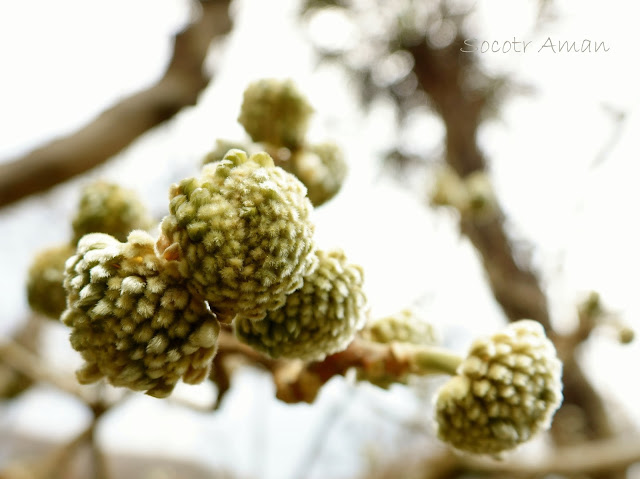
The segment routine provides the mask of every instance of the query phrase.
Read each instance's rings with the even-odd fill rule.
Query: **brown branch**
[[[4,340],[0,345],[0,364],[5,364],[26,376],[33,381],[38,381],[50,384],[58,389],[74,396],[86,403],[90,405],[96,402],[96,399],[90,390],[81,386],[75,379],[69,376],[59,374],[58,372],[53,370],[36,355],[23,346],[12,340]]]
[[[219,344],[216,358],[223,358],[220,362],[215,362],[210,379],[218,385],[219,390],[226,391],[231,372],[225,368],[224,358],[230,357],[241,358],[244,364],[259,365],[269,371],[273,376],[276,387],[276,396],[286,403],[313,402],[320,388],[334,376],[344,375],[353,368],[357,369],[365,379],[373,383],[391,378],[399,379],[411,374],[423,375],[432,374],[452,374],[460,361],[459,357],[441,348],[394,343],[388,344],[376,343],[357,337],[344,351],[328,356],[322,361],[307,363],[300,361],[273,360],[262,355],[246,345],[241,343],[227,330],[222,330],[219,337]],[[222,389],[220,382],[222,376]]]
[[[175,36],[173,54],[164,76],[153,86],[123,99],[82,128],[69,136],[57,139],[13,161],[0,164],[0,207],[9,204],[29,195],[43,191],[74,176],[82,173],[104,162],[125,148],[145,132],[171,118],[186,106],[195,105],[199,95],[210,81],[203,69],[203,64],[213,39],[228,32],[232,26],[228,11],[230,0],[200,0],[200,17],[187,28]]]
[[[508,319],[512,321],[524,318],[536,319],[545,327],[549,336],[553,339],[564,362],[564,404],[554,423],[554,438],[561,441],[563,428],[561,418],[564,412],[572,408],[582,411],[584,437],[572,439],[597,439],[610,437],[613,433],[603,401],[584,375],[576,358],[575,341],[568,341],[554,333],[550,320],[546,297],[540,285],[540,281],[530,266],[516,256],[505,230],[505,219],[500,207],[496,202],[494,218],[490,221],[481,221],[476,218],[462,217],[460,223],[461,232],[470,240],[480,255],[493,293]],[[441,49],[431,48],[427,42],[408,47],[415,59],[414,70],[421,87],[428,96],[445,123],[446,133],[447,163],[462,177],[486,169],[486,160],[477,146],[476,135],[486,106],[492,93],[470,83],[469,72],[477,69],[474,56],[460,51],[464,46],[464,38],[460,34],[450,45]],[[624,477],[612,471],[614,477]]]
[[[466,77],[472,65],[472,58],[469,54],[459,52],[465,46],[461,37],[444,49],[434,49],[424,43],[409,48],[415,59],[414,70],[422,88],[429,96],[446,126],[446,161],[463,178],[474,172],[486,170],[486,162],[476,143],[476,135],[484,109],[488,102],[483,92],[463,87],[469,83]],[[505,315],[512,321],[527,318],[537,320],[550,332],[551,328],[546,298],[540,287],[538,278],[529,266],[517,261],[504,227],[504,216],[497,204],[494,218],[490,221],[480,221],[474,218],[461,219],[460,227],[463,234],[468,237],[480,255],[492,290]]]
[[[38,457],[31,458],[15,461],[4,466],[0,471],[0,479],[57,479],[69,477],[69,471],[71,463],[78,453],[79,449],[91,439],[94,423],[92,422],[89,426],[64,444],[56,446],[49,452]]]
[[[4,362],[0,355],[0,398],[5,399],[16,397],[26,390],[33,384],[33,380],[28,376]],[[41,320],[34,315],[30,315],[23,325],[13,336],[13,341],[24,348],[28,351],[35,354],[38,349],[41,333]]]
[[[526,460],[522,459],[501,461],[488,460],[466,457],[460,460],[468,469],[482,470],[494,472],[504,471],[516,474],[539,475],[554,473],[558,474],[573,475],[580,473],[599,473],[627,467],[640,461],[640,437],[632,436],[594,441],[571,446],[566,446],[556,449],[541,457],[537,457],[533,460]]]
[[[521,477],[525,478],[538,477],[554,474],[572,477],[582,474],[596,474],[625,468],[640,461],[640,436],[629,436],[594,441],[547,450],[539,455],[528,457],[521,455],[513,455],[497,460],[482,456],[475,456],[467,454],[458,454],[447,448],[426,448],[426,455],[412,451],[395,458],[372,473],[366,475],[366,479],[384,479],[394,477],[403,477],[411,472],[420,471],[420,475],[411,475],[423,479],[440,479],[456,477],[467,477],[471,472],[474,476],[480,472],[491,477]]]

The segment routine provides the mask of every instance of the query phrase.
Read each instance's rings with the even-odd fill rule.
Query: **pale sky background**
[[[459,235],[455,218],[449,211],[424,209],[422,199],[390,180],[378,180],[378,156],[393,138],[391,107],[380,100],[366,116],[358,109],[346,78],[333,68],[315,69],[315,59],[304,32],[296,23],[296,0],[243,0],[234,4],[236,27],[232,35],[212,53],[208,63],[218,74],[195,108],[187,109],[170,122],[146,135],[110,163],[51,191],[0,211],[0,264],[5,274],[0,281],[0,336],[9,334],[28,313],[24,288],[26,271],[35,251],[69,238],[69,224],[80,186],[97,177],[112,179],[137,191],[159,216],[165,213],[168,186],[182,175],[195,175],[200,159],[218,138],[243,140],[243,129],[235,122],[245,85],[260,77],[292,77],[317,109],[310,132],[311,140],[335,140],[344,147],[351,170],[340,196],[316,211],[317,237],[322,247],[342,246],[353,262],[363,264],[373,316],[385,315],[419,302],[426,319],[436,324],[462,353],[475,334],[491,333],[505,321],[488,289],[474,251]],[[638,14],[634,2],[556,1],[557,20],[534,30],[535,2],[520,0],[478,0],[469,25],[478,41],[532,41],[527,53],[484,53],[480,59],[490,71],[505,72],[535,89],[533,94],[512,98],[503,106],[499,119],[485,124],[478,138],[487,157],[496,191],[508,215],[513,236],[530,242],[551,303],[553,319],[569,327],[575,318],[575,303],[592,289],[600,292],[605,304],[638,327],[637,276],[640,266],[640,234],[636,220],[640,194],[637,177],[639,80],[634,39]],[[54,137],[74,131],[118,99],[154,82],[163,72],[171,50],[171,35],[183,28],[189,14],[181,0],[113,0],[107,3],[83,0],[0,2],[0,162],[19,155]],[[366,465],[367,448],[392,446],[398,432],[371,404],[401,418],[428,417],[429,399],[417,399],[404,387],[390,393],[363,386],[355,390],[343,381],[331,382],[315,407],[283,405],[274,400],[269,378],[247,371],[240,376],[222,411],[210,416],[195,415],[169,402],[137,395],[104,419],[101,436],[107,450],[131,449],[184,457],[257,477],[284,478],[293,473],[323,419],[336,405],[348,404],[308,477],[349,477]],[[88,419],[84,409],[65,396],[43,388],[28,393],[21,401],[0,406],[0,428],[68,438]],[[596,338],[584,349],[589,371],[599,387],[623,406],[630,418],[640,422],[640,389],[627,377],[640,352],[636,343],[622,348],[605,336]],[[427,115],[415,119],[404,140],[418,151],[429,151],[439,146],[444,131],[438,119]],[[54,365],[72,370],[79,359],[66,343],[67,330],[58,324],[48,326],[44,353]],[[553,41],[605,41],[607,53],[556,54],[538,50],[549,36]],[[608,108],[627,114],[619,138],[601,163],[593,166],[615,130]],[[210,389],[183,387],[184,395],[211,398]],[[337,37],[350,35],[348,25],[328,22]]]

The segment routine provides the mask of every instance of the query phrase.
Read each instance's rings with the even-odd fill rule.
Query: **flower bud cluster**
[[[159,397],[169,395],[179,379],[191,384],[202,381],[208,374],[215,351],[221,321],[255,325],[279,325],[282,313],[292,315],[284,321],[288,330],[298,321],[296,334],[288,338],[280,337],[280,349],[291,357],[318,358],[345,347],[363,322],[365,300],[362,291],[362,269],[348,264],[342,252],[317,253],[313,236],[312,207],[304,186],[296,177],[277,167],[267,153],[258,153],[249,157],[241,150],[231,150],[219,161],[204,166],[199,176],[186,179],[171,187],[169,213],[161,222],[161,236],[156,241],[143,231],[133,231],[124,243],[107,234],[91,234],[81,237],[76,254],[66,262],[64,286],[67,292],[67,307],[62,316],[64,323],[72,328],[71,344],[85,359],[85,366],[76,374],[83,384],[105,377],[113,385],[126,387]],[[267,352],[265,344],[256,341],[256,349]]]
[[[342,250],[333,250],[326,252],[318,250],[316,254],[318,258],[318,266],[314,271],[305,277],[301,288],[287,296],[285,304],[278,309],[269,312],[262,321],[253,321],[247,318],[240,317],[235,320],[236,334],[239,340],[274,358],[295,358],[314,361],[322,360],[325,356],[345,349],[366,320],[366,299],[363,290],[363,272],[360,266],[349,264]]]
[[[71,343],[86,361],[77,377],[86,384],[104,377],[113,385],[127,387],[160,397],[170,394],[178,380],[193,383],[201,381],[208,373],[215,351],[220,322],[236,322],[236,331],[245,331],[247,341],[259,350],[276,356],[317,359],[346,347],[364,320],[365,303],[361,267],[348,264],[342,252],[316,252],[312,208],[305,185],[295,176],[293,162],[280,169],[266,152],[249,155],[228,142],[220,142],[205,160],[201,173],[171,186],[169,212],[160,225],[160,236],[154,240],[140,230],[125,236],[131,226],[141,230],[149,226],[146,214],[129,201],[131,196],[111,185],[99,184],[85,192],[73,224],[75,240],[80,239],[76,253],[65,263],[66,308],[61,317],[71,329]],[[303,143],[312,109],[290,81],[263,80],[248,86],[239,120],[253,140],[278,153],[278,161],[305,156],[300,162],[300,176],[314,188],[313,199],[321,203],[336,193],[346,173],[340,150],[330,144],[305,147]]]
[[[309,122],[313,109],[291,80],[263,79],[250,84],[246,89],[238,120],[254,142],[261,143],[260,149],[269,152],[279,166],[298,177],[307,188],[307,195],[313,205],[318,206],[326,202],[335,196],[341,187],[347,174],[347,166],[340,148],[332,143],[308,144],[305,139]],[[229,150],[236,148],[249,152],[249,145],[223,140],[218,140],[215,147],[203,160],[204,164],[220,161]]]
[[[501,332],[487,339],[475,340],[467,356],[457,369],[457,374],[439,390],[435,405],[438,435],[442,440],[461,450],[482,454],[496,454],[513,448],[528,440],[535,434],[548,428],[554,413],[562,401],[561,364],[553,345],[546,337],[541,324],[531,320],[522,320],[511,324]]]

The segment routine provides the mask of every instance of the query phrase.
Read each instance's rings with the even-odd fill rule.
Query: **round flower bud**
[[[248,157],[241,150],[231,150],[221,162],[204,166],[201,177],[185,179],[178,185],[174,185],[170,193],[170,214],[162,221],[162,235],[158,242],[158,249],[165,257],[179,260],[187,277],[189,287],[207,300],[221,320],[231,320],[236,313],[252,319],[262,319],[267,312],[284,304],[285,296],[301,286],[303,277],[315,266],[313,235],[314,227],[310,219],[312,208],[303,185],[292,175],[275,166],[270,156],[263,152]]]
[[[553,345],[545,336],[543,327],[533,320],[522,320],[511,324],[501,332],[487,339],[478,340],[473,343],[467,357],[457,369],[457,374],[440,389],[436,399],[435,410],[439,438],[458,449],[479,454],[494,454],[511,449],[532,438],[537,432],[548,429],[553,415],[562,400],[561,365]]]
[[[305,185],[308,191],[307,195],[314,206],[319,206],[334,197],[340,189],[347,173],[347,166],[340,148],[330,142],[306,147],[295,154],[291,159],[292,171]]]
[[[68,294],[68,306],[60,319],[72,329],[70,338],[73,348],[80,352],[85,361],[84,367],[77,372],[78,379],[82,384],[92,383],[104,377],[113,385],[127,387],[157,397],[167,397],[181,377],[186,383],[199,383],[207,377],[216,351],[219,323],[207,308],[204,301],[187,290],[181,277],[173,266],[155,254],[153,239],[145,232],[136,230],[130,234],[126,243],[121,243],[111,236],[99,233],[87,235],[80,240],[76,254],[67,260],[64,285]]]
[[[238,316],[234,322],[236,334],[239,340],[274,358],[296,358],[306,360],[322,360],[327,355],[344,350],[361,327],[366,318],[366,298],[362,288],[363,280],[363,272],[360,266],[348,264],[343,251],[333,250],[328,252],[316,251],[319,260],[317,269],[305,278],[301,288],[287,296],[285,305],[274,311],[270,311],[262,321],[254,321]]]
[[[58,320],[66,307],[66,292],[63,286],[64,273],[66,260],[75,253],[75,248],[69,244],[65,244],[46,249],[38,253],[28,271],[27,286],[27,297],[31,309],[36,312],[52,319]]]
[[[379,319],[367,325],[362,334],[363,337],[371,341],[382,343],[401,342],[426,345],[433,345],[437,343],[436,335],[432,325],[417,318],[411,309],[406,309],[397,314]]]
[[[97,181],[84,188],[79,203],[77,212],[72,221],[73,231],[73,244],[77,243],[81,237],[86,234],[98,232],[111,235],[120,241],[125,241],[129,232],[135,229],[149,229],[153,223],[146,209],[134,192],[125,189],[118,185],[102,181]]]
[[[291,80],[263,79],[250,84],[245,91],[238,121],[255,142],[263,142],[278,146],[283,146],[293,150],[302,145],[307,130],[308,122],[313,110],[305,98],[297,89]]]

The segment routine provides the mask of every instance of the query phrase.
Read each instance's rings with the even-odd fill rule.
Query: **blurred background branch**
[[[199,95],[209,83],[210,79],[203,66],[212,41],[232,30],[229,9],[230,0],[202,0],[194,4],[195,19],[186,29],[175,36],[173,53],[163,77],[154,85],[123,99],[76,132],[42,146],[20,158],[0,164],[0,208],[32,194],[44,191],[53,186],[103,163],[125,148],[147,131],[173,117],[184,108],[196,104]]]

